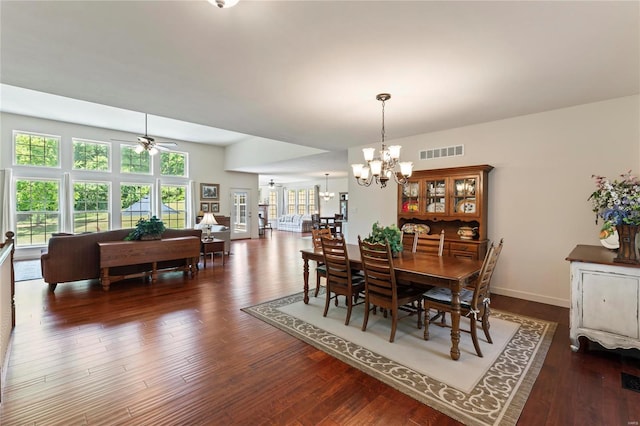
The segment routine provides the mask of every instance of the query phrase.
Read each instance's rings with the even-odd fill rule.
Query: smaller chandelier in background
[[[386,147],[385,142],[385,102],[391,98],[391,95],[387,93],[381,93],[376,96],[377,100],[382,102],[382,128],[381,132],[382,140],[382,148],[379,152],[379,156],[375,157],[375,148],[364,148],[363,151],[366,165],[360,164],[352,164],[353,172],[358,184],[364,186],[370,186],[374,181],[384,188],[391,177],[399,184],[403,185],[407,183],[408,179],[412,173],[413,166],[412,162],[399,162],[401,146],[397,145]],[[399,171],[395,169],[399,167]]]
[[[328,178],[329,174],[325,172],[326,180],[325,192],[319,192],[319,196],[323,198],[325,201],[329,201],[330,199],[334,198],[335,194],[333,192],[329,192],[328,189]]]

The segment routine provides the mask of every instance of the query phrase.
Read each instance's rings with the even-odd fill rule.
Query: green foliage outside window
[[[110,147],[107,143],[92,142],[73,139],[73,168],[79,170],[109,171]]]
[[[52,233],[59,232],[60,222],[59,199],[59,182],[51,180],[37,180],[17,179],[16,184],[16,209],[17,213],[16,234],[16,246],[26,246],[46,243],[50,237]]]
[[[109,206],[110,202],[109,191],[109,184],[98,182],[77,182],[73,184],[74,202],[74,210],[73,214],[74,226],[74,233],[85,232],[94,232],[105,231],[109,229]]]
[[[15,160],[15,164],[20,165],[55,167],[59,167],[59,147],[60,139],[56,137],[22,133],[14,133]]]
[[[168,152],[162,152],[160,155],[160,167],[161,175],[168,176],[173,176],[186,177],[186,156],[184,153]]]
[[[186,225],[186,186],[171,186],[167,185],[161,187],[161,200],[162,204],[161,209],[161,218],[168,228],[184,228]]]
[[[121,173],[128,173],[151,174],[151,158],[148,151],[144,151],[139,154],[135,152],[135,146],[121,145]]]

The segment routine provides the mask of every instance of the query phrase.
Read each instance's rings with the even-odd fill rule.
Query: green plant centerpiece
[[[154,240],[161,239],[161,235],[166,229],[166,228],[163,222],[155,216],[153,216],[149,219],[142,218],[137,221],[136,227],[124,240]]]
[[[385,244],[385,240],[389,241],[390,248],[394,257],[403,250],[401,239],[401,231],[397,225],[393,224],[385,227],[380,225],[378,221],[372,225],[372,229],[370,234],[364,241],[371,243]]]

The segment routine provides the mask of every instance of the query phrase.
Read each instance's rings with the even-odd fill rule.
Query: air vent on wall
[[[427,150],[423,150],[419,152],[419,156],[420,160],[429,160],[438,158],[456,156],[460,156],[464,155],[464,145],[457,145],[455,146],[436,148]]]

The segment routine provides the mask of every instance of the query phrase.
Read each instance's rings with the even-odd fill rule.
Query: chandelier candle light
[[[326,181],[325,192],[319,192],[319,196],[323,198],[325,201],[329,201],[330,199],[334,198],[335,195],[332,191],[331,194],[328,190],[328,173],[325,173],[326,179]]]
[[[385,122],[384,118],[385,106],[385,102],[391,98],[391,95],[387,93],[381,93],[376,96],[377,100],[382,102],[382,128],[381,132],[382,140],[382,148],[378,157],[375,157],[375,148],[364,148],[363,151],[365,160],[367,164],[352,164],[353,173],[358,184],[364,186],[370,186],[373,181],[379,184],[381,188],[384,188],[391,177],[399,184],[403,185],[407,183],[408,179],[412,173],[413,166],[412,162],[399,162],[401,146],[397,145],[386,147],[385,142]],[[400,170],[395,170],[398,165]]]

